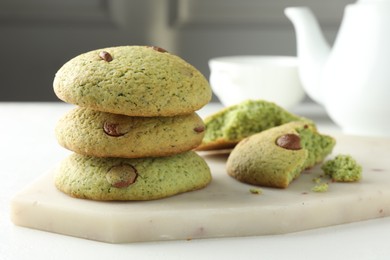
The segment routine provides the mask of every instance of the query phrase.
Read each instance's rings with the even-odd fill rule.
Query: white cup
[[[223,105],[230,106],[249,99],[261,99],[273,102],[287,109],[294,107],[302,101],[305,95],[298,74],[298,66],[296,57],[282,56],[231,56],[229,57],[222,57],[214,58],[209,61],[210,72],[210,83],[214,93],[219,99]]]

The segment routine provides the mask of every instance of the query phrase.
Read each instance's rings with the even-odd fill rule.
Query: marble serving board
[[[228,176],[225,169],[227,154],[202,154],[211,168],[213,179],[210,185],[203,190],[191,192],[159,200],[143,202],[98,202],[72,198],[56,190],[53,184],[53,172],[47,173],[15,196],[11,202],[11,219],[17,225],[82,238],[112,243],[121,243],[168,240],[186,240],[204,238],[254,236],[286,233],[383,217],[390,216],[390,139],[337,136],[337,145],[331,157],[339,153],[350,154],[363,166],[363,180],[357,183],[329,183],[329,191],[320,194],[310,190],[315,184],[312,180],[322,174],[321,169],[317,167],[305,172],[286,189],[261,188],[262,194],[254,194],[250,191],[254,186],[241,183]]]

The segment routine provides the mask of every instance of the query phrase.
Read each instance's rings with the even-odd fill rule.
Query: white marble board
[[[363,179],[358,183],[329,183],[329,190],[324,193],[311,192],[311,188],[315,185],[312,180],[322,173],[318,166],[304,173],[286,189],[261,188],[262,194],[252,194],[249,190],[255,186],[240,183],[227,175],[225,169],[226,155],[204,155],[212,171],[213,179],[210,185],[204,189],[159,200],[144,202],[98,202],[71,198],[55,189],[53,182],[53,171],[46,173],[15,196],[11,203],[11,219],[17,225],[35,229],[88,239],[111,243],[124,243],[169,240],[179,240],[222,237],[255,236],[274,234],[280,234],[389,216],[390,212],[390,139],[347,136],[337,136],[337,144],[332,156],[339,153],[350,154],[363,166]]]

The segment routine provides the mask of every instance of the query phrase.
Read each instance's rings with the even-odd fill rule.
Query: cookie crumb
[[[334,182],[352,182],[359,181],[362,177],[362,167],[349,155],[338,154],[335,158],[324,163],[321,168],[327,176],[328,175]]]
[[[259,195],[263,193],[261,189],[259,188],[250,188],[249,190],[251,194],[254,194]]]
[[[321,177],[315,177],[317,178],[313,178],[313,182],[317,184],[320,184],[322,180]]]
[[[329,187],[327,183],[319,183],[317,184],[313,187],[310,189],[314,192],[327,192]]]

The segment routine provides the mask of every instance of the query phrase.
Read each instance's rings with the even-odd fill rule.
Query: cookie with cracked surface
[[[161,48],[145,46],[119,46],[95,50],[82,54],[72,59],[63,65],[55,75],[53,86],[56,94],[63,101],[84,107],[106,112],[131,116],[142,116],[146,117],[157,116],[169,116],[192,113],[205,105],[210,101],[212,92],[208,82],[198,70],[181,58],[166,51]]]
[[[211,180],[211,176],[209,168],[204,159],[192,151],[187,152],[168,157],[128,159],[129,158],[102,158],[73,154],[63,160],[56,172],[55,177],[55,186],[61,191],[73,197],[86,199],[107,201],[112,200],[124,201],[129,200],[150,200],[159,199],[182,193],[200,189],[206,187]]]
[[[56,127],[55,132],[59,144],[68,149],[80,154],[89,155],[99,157],[119,157],[130,158],[153,157],[167,156],[190,150],[198,146],[201,142],[204,135],[204,124],[201,118],[195,113],[170,117],[133,117],[97,111],[92,109],[77,107],[66,114],[60,119]]]
[[[330,154],[335,144],[335,139],[329,136],[318,133],[314,125],[307,124],[303,122],[294,121],[277,127],[272,128],[251,136],[241,141],[233,150],[229,156],[227,162],[227,170],[229,175],[242,182],[262,186],[266,186],[280,188],[287,188],[290,183],[300,175],[303,170],[310,168],[324,160],[327,155]]]

